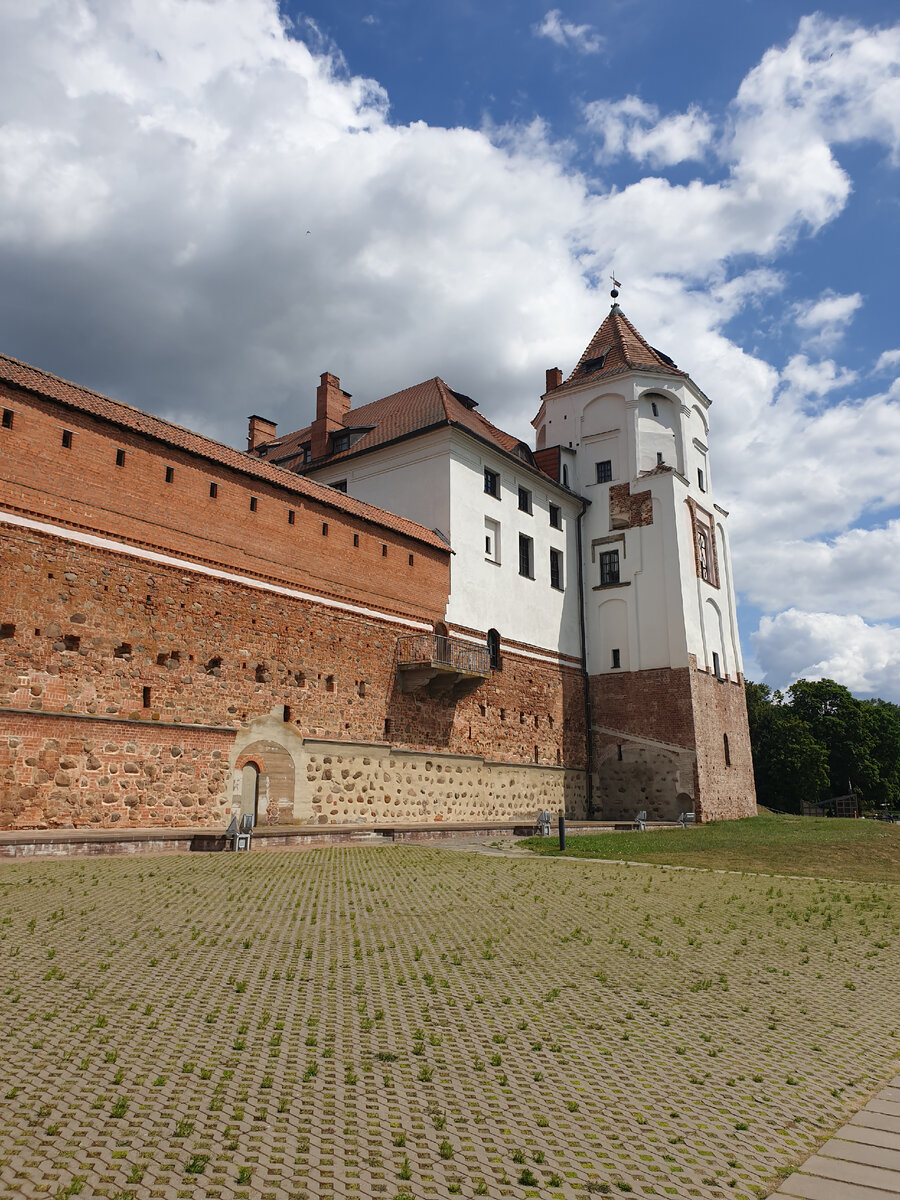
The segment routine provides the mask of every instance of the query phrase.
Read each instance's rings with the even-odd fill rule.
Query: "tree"
[[[845,795],[852,788],[859,791],[865,802],[870,803],[880,792],[879,762],[875,753],[875,726],[865,702],[855,699],[847,688],[829,679],[812,681],[799,680],[788,689],[789,702],[794,714],[804,722],[813,738],[827,750],[829,780],[831,795]]]
[[[804,801],[813,802],[828,794],[829,777],[827,748],[816,740],[805,721],[785,702],[781,692],[773,692],[768,686],[747,681],[746,686],[748,716],[758,801],[763,805],[784,811],[801,812]]]

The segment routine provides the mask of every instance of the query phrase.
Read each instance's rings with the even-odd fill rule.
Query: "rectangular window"
[[[256,497],[250,497],[250,511],[255,513],[258,509],[258,501]]]
[[[621,656],[619,648],[613,648],[611,652],[611,665],[612,669],[621,669]],[[621,752],[618,757],[621,759]]]
[[[713,650],[712,656],[713,662],[713,673],[717,679],[722,679],[720,660],[719,654]]]
[[[165,470],[165,480],[166,484],[171,484],[174,479],[174,468],[168,465]]]
[[[562,529],[562,525],[561,510],[559,506],[550,503],[549,510],[549,522],[551,527],[557,529]]]
[[[116,466],[120,467],[124,466],[125,462],[125,453],[124,449],[117,449],[116,454]]]
[[[311,463],[311,447],[308,445],[301,447],[300,460],[301,464],[304,465]]]
[[[332,436],[332,452],[336,454],[348,450],[350,446],[350,435],[346,433],[336,434]]]
[[[532,493],[527,489],[519,486],[518,491],[518,506],[519,510],[528,514],[532,514]]]
[[[617,549],[600,553],[600,582],[602,586],[617,584],[620,582],[619,560],[619,551]]]
[[[360,543],[359,538],[359,534],[354,533],[353,538],[353,547],[358,548]]]
[[[485,555],[486,559],[496,564],[500,564],[500,523],[485,517],[485,531],[484,535],[485,543]]]
[[[697,474],[698,478],[698,487],[701,492],[706,492],[705,481],[705,477],[704,472],[702,468],[698,468]]]
[[[148,686],[144,686],[142,690],[142,706],[145,708],[149,708],[151,703],[151,688]]]
[[[658,451],[656,455],[657,466],[664,464],[663,453]]]
[[[611,460],[604,460],[596,463],[596,482],[601,483],[610,482],[612,479],[612,464]]]
[[[2,428],[11,429],[13,425],[14,414],[12,410],[4,409],[2,415]]]
[[[386,544],[382,544],[382,557],[386,557],[388,553],[388,548]]]
[[[209,492],[210,498],[217,498],[218,492],[218,487],[217,483],[213,482],[209,486]]]
[[[328,536],[329,527],[327,522],[322,522],[322,536]]]
[[[345,479],[343,480],[337,481],[331,484],[332,488],[343,493],[347,493],[347,480]]]
[[[550,581],[552,587],[559,590],[563,590],[563,554],[558,550],[550,548]]]
[[[484,492],[494,497],[499,497],[500,491],[499,475],[486,467],[484,470]]]
[[[292,525],[295,524],[295,510],[288,510],[288,523]]]
[[[62,433],[61,443],[63,448],[68,449],[72,447],[72,432],[68,430],[63,430]]]
[[[533,579],[533,541],[529,536],[519,534],[519,575]]]

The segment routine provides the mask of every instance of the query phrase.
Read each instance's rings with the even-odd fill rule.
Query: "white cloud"
[[[619,101],[592,101],[585,106],[584,112],[587,128],[601,139],[595,155],[598,162],[608,162],[626,153],[640,163],[646,162],[656,168],[674,165],[681,162],[703,158],[712,139],[714,130],[709,117],[695,105],[683,113],[672,114],[660,119],[658,108],[630,95]]]
[[[857,374],[852,370],[838,368],[834,360],[828,359],[813,363],[803,353],[792,357],[784,368],[783,375],[784,380],[801,395],[813,395],[821,397],[836,389],[845,388],[855,380]]]
[[[847,328],[863,302],[861,294],[857,293],[842,295],[827,289],[818,300],[800,303],[794,308],[795,323],[804,335],[804,341],[807,346],[822,349],[832,348],[841,341]]]
[[[900,365],[900,349],[891,349],[883,352],[879,357],[873,369],[873,373],[878,373],[885,371],[892,370]]]
[[[541,22],[532,27],[535,36],[547,38],[563,48],[572,48],[583,54],[592,54],[600,52],[605,44],[605,39],[589,24],[575,24],[565,19],[560,9],[554,9],[547,12]]]
[[[858,693],[900,701],[900,629],[886,624],[867,624],[861,617],[790,609],[772,618],[764,618],[752,640],[755,653],[766,674],[766,680],[778,686],[784,686],[799,678],[833,678]]]

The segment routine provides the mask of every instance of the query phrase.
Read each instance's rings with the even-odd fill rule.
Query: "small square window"
[[[519,574],[524,577],[533,578],[533,541],[529,536],[519,534]]]
[[[123,467],[125,463],[125,449],[117,449],[116,454],[116,467]]]
[[[499,475],[485,467],[484,472],[484,492],[496,498],[499,497],[500,490]]]
[[[332,452],[336,454],[348,450],[350,446],[350,435],[346,433],[332,435]]]
[[[558,550],[550,548],[550,582],[552,587],[558,590],[563,590],[563,554]]]
[[[561,510],[559,506],[550,503],[549,510],[549,522],[551,527],[557,529],[562,529],[562,523]]]
[[[621,668],[621,656],[619,648],[613,648],[611,652],[611,665],[612,669],[617,669]]]
[[[258,509],[258,501],[256,497],[250,497],[250,511],[255,513]]]
[[[518,506],[519,510],[528,514],[532,514],[532,493],[527,489],[519,486],[518,491]]]
[[[292,525],[295,524],[295,510],[288,510],[288,523]]]
[[[596,463],[596,479],[597,483],[605,483],[612,481],[612,464],[611,460],[604,460]]]
[[[210,498],[217,498],[218,494],[218,487],[217,483],[213,482],[209,486],[209,492]]]
[[[165,480],[166,484],[171,484],[174,479],[174,468],[168,465],[165,470]]]
[[[14,414],[12,410],[4,409],[2,415],[2,428],[11,429],[13,425]]]
[[[620,583],[619,556],[619,551],[617,549],[600,553],[600,580],[601,586],[606,586]]]
[[[700,491],[705,493],[706,489],[705,482],[705,477],[704,472],[702,468],[698,468],[697,474],[698,478],[698,486]]]

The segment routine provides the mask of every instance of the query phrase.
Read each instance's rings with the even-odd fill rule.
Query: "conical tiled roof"
[[[577,384],[588,378],[602,378],[618,374],[628,370],[648,370],[664,374],[686,377],[687,373],[678,369],[670,358],[650,345],[622,312],[617,304],[613,304],[609,313],[585,350],[575,368],[561,386],[564,387]]]

